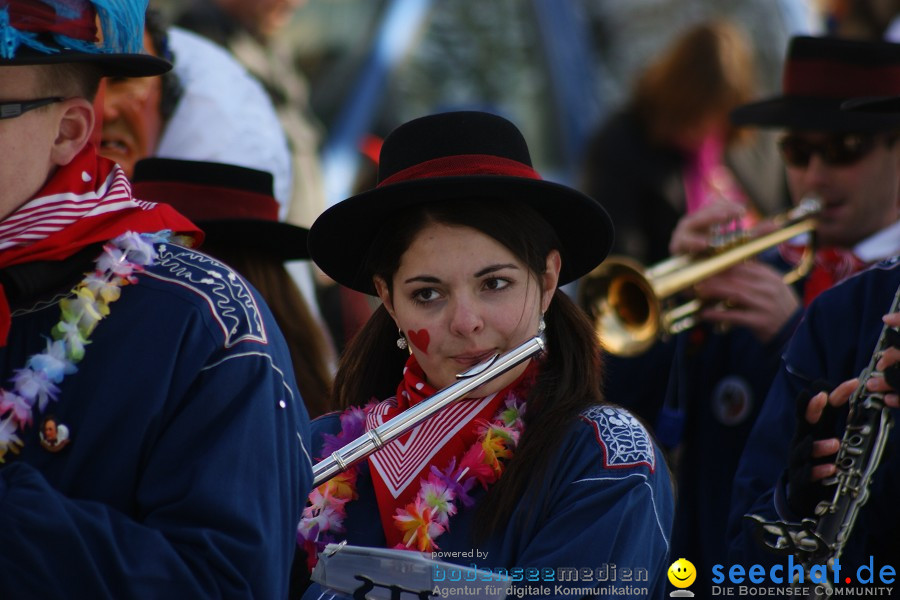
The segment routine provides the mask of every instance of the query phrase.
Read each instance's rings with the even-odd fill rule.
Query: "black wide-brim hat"
[[[588,273],[606,257],[612,245],[614,232],[611,219],[599,202],[572,188],[544,180],[534,171],[524,137],[512,123],[502,117],[482,112],[449,112],[419,118],[401,125],[385,138],[380,155],[377,187],[349,198],[329,208],[318,217],[310,229],[309,250],[313,261],[328,275],[342,285],[367,294],[375,294],[371,273],[364,272],[362,265],[380,229],[390,226],[395,214],[407,208],[433,202],[459,199],[478,198],[488,202],[492,199],[505,199],[529,206],[542,216],[556,232],[561,244],[562,267],[559,285],[571,282]]]
[[[137,199],[169,204],[200,227],[205,232],[205,241],[236,248],[261,251],[283,260],[308,259],[307,241],[308,229],[278,221],[279,205],[273,193],[273,177],[271,173],[232,164],[159,158],[146,158],[136,163],[132,179],[134,195]]]
[[[842,109],[846,111],[856,111],[878,113],[895,113],[900,114],[900,96],[892,96],[890,97],[866,97],[853,99],[842,104]]]
[[[878,133],[900,128],[900,115],[842,110],[842,105],[850,99],[867,96],[879,97],[900,95],[900,44],[878,41],[844,39],[832,37],[800,37],[791,38],[782,79],[782,95],[737,107],[731,114],[731,121],[736,125],[743,125],[843,133]]]
[[[106,76],[123,77],[154,76],[164,74],[172,68],[171,62],[142,52],[143,23],[147,0],[120,0],[102,4],[100,12],[91,0],[0,0],[0,39],[5,41],[0,50],[0,66],[20,66],[83,63],[94,65]]]

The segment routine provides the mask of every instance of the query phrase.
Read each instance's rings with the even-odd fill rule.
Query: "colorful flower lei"
[[[89,274],[71,290],[70,295],[60,301],[61,319],[53,328],[45,350],[29,357],[24,368],[18,369],[10,380],[13,385],[13,390],[0,389],[0,464],[10,450],[16,455],[25,444],[17,434],[33,422],[32,415],[35,404],[40,413],[44,412],[50,401],[58,401],[59,385],[65,376],[77,372],[76,364],[82,360],[91,335],[98,323],[110,313],[109,305],[120,297],[122,286],[138,282],[135,274],[141,272],[158,257],[153,244],[169,241],[171,231],[164,231],[154,234],[141,234],[126,232],[104,245],[102,254],[95,260],[95,270]]]
[[[465,507],[474,506],[474,499],[468,494],[477,482],[485,488],[497,481],[502,474],[505,464],[512,456],[524,428],[522,420],[526,403],[511,392],[503,406],[490,422],[482,421],[478,429],[478,440],[463,454],[458,466],[455,456],[442,471],[433,465],[427,478],[420,479],[420,488],[413,502],[402,508],[398,508],[393,518],[395,526],[403,533],[403,543],[396,548],[431,552],[438,547],[434,540],[449,529],[449,519],[458,512],[458,502]],[[307,553],[309,569],[316,565],[318,553],[329,543],[337,541],[335,536],[345,532],[346,504],[358,498],[356,483],[360,466],[356,465],[319,486],[311,492],[298,527],[298,543]],[[340,416],[341,430],[336,436],[326,435],[322,454],[327,456],[364,433],[366,416],[375,404],[371,403],[363,408],[350,408]]]

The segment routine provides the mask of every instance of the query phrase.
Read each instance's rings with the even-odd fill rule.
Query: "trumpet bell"
[[[628,357],[638,355],[650,348],[660,336],[660,304],[653,289],[644,273],[644,268],[636,261],[623,257],[609,257],[585,278],[579,287],[578,302],[586,311],[594,324],[597,337],[603,348],[615,355]]]

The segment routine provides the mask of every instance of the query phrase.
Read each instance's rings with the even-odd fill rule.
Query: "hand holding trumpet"
[[[813,261],[813,250],[809,248],[793,271],[781,275],[760,264],[746,262],[755,256],[815,227],[815,218],[821,209],[819,201],[805,198],[797,207],[776,218],[772,224],[761,227],[752,235],[738,238],[721,226],[744,209],[723,203],[715,203],[681,219],[672,241],[672,248],[678,252],[665,261],[646,267],[625,256],[611,256],[584,278],[579,289],[578,302],[593,321],[598,337],[609,353],[622,356],[636,356],[646,351],[662,336],[677,334],[695,326],[701,317],[723,323],[733,323],[749,327],[764,341],[770,340],[784,325],[799,305],[799,300],[788,285],[807,273]],[[708,233],[712,224],[719,224],[720,234],[716,243],[710,243]],[[709,301],[732,302],[729,308],[709,309]],[[682,252],[690,248],[696,249],[694,253]],[[697,296],[698,288],[706,297]]]
[[[744,205],[723,199],[719,199],[694,212],[685,215],[680,218],[670,240],[669,247],[670,254],[674,255],[689,254],[701,254],[707,252],[713,247],[711,233],[713,228],[737,222],[745,217],[747,212]]]
[[[726,326],[748,327],[761,342],[766,343],[774,338],[800,306],[800,299],[792,287],[784,282],[783,275],[773,268],[756,260],[749,260],[697,283],[693,289],[705,307],[698,313],[701,319]],[[728,229],[747,214],[744,206],[729,201],[717,201],[681,218],[670,241],[670,251],[674,254],[702,254],[716,249],[718,240],[722,239],[723,233],[712,235],[710,231]],[[776,230],[775,223],[765,222],[754,228],[754,236]]]

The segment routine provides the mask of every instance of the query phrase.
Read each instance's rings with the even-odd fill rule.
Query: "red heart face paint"
[[[427,329],[422,329],[418,331],[411,330],[407,331],[407,336],[410,342],[415,345],[415,347],[427,355],[427,352],[430,341],[429,333]]]

